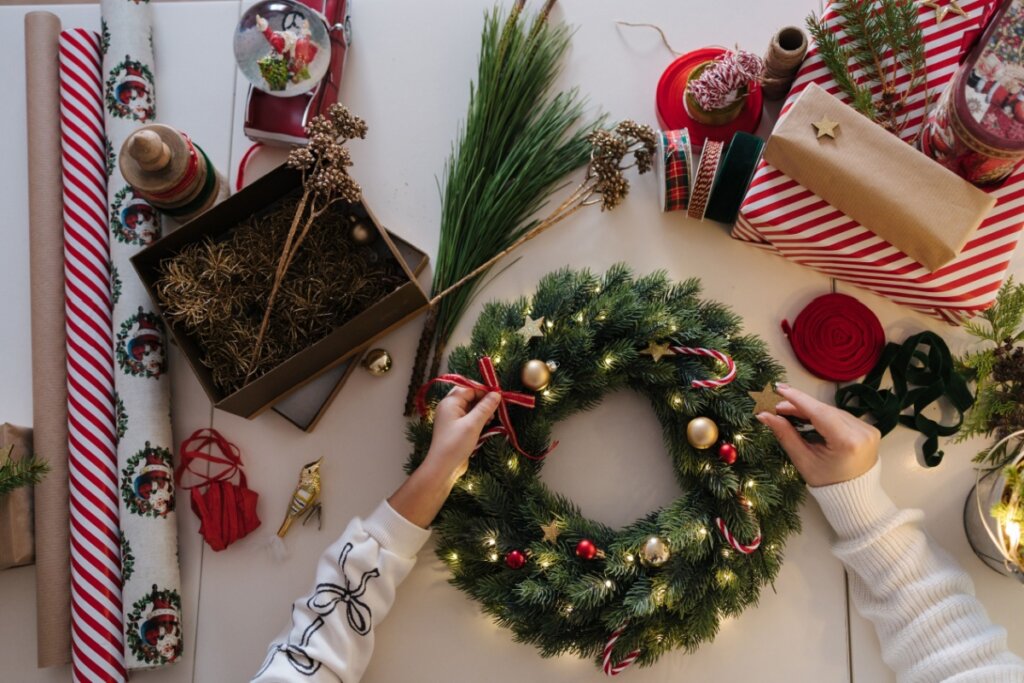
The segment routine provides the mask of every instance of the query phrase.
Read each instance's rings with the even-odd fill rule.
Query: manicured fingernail
[[[785,383],[779,382],[780,383],[776,383],[776,388],[786,390],[790,389],[789,385]]]
[[[500,400],[500,395],[496,392],[491,392],[486,396],[486,400],[490,403],[496,405]]]
[[[759,413],[755,416],[760,422],[765,423],[767,419],[768,413],[766,412],[763,412]]]

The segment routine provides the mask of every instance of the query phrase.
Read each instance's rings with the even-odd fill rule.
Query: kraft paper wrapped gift
[[[767,143],[764,159],[846,215],[891,244],[929,270],[935,271],[955,258],[995,204],[995,198],[972,185],[871,121],[815,84],[810,84],[777,126]],[[839,124],[835,129],[835,137],[818,136],[814,123],[826,119]]]
[[[0,569],[29,565],[34,562],[33,505],[33,487],[27,486],[15,490],[4,496],[0,496]],[[0,425],[0,450],[5,450],[13,444],[10,456],[15,462],[32,454],[32,429],[5,424]]]

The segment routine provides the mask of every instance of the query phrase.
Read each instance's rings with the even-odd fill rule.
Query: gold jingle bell
[[[652,536],[645,544],[641,553],[641,559],[643,563],[649,566],[658,567],[666,563],[670,557],[670,551],[668,546],[660,537]]]
[[[524,386],[533,391],[541,391],[548,387],[550,383],[552,370],[558,367],[553,361],[546,362],[535,359],[526,362],[523,367],[521,373],[521,380]]]
[[[363,359],[361,363],[362,367],[368,371],[371,375],[379,377],[387,373],[392,368],[392,359],[388,351],[384,349],[378,348],[369,351]]]
[[[366,245],[373,241],[375,233],[371,228],[361,221],[355,223],[351,229],[351,238],[354,243],[358,245]]]
[[[717,442],[719,435],[719,431],[717,426],[714,421],[706,417],[697,417],[689,421],[686,431],[686,437],[691,446],[700,449],[706,449],[712,446]]]

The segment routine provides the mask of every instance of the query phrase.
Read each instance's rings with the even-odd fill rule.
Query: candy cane
[[[634,650],[627,654],[624,659],[614,664],[611,659],[613,650],[616,643],[624,631],[626,627],[624,626],[612,633],[603,650],[603,660],[602,669],[605,674],[609,676],[617,676],[635,662],[640,653],[639,649]]]
[[[702,380],[698,379],[692,380],[691,386],[695,388],[717,388],[730,383],[735,379],[737,372],[735,363],[729,355],[717,350],[697,347],[673,346],[669,349],[676,354],[683,355],[689,355],[711,357],[725,364],[727,368],[727,373],[722,378]]]
[[[738,552],[744,554],[751,554],[757,550],[761,544],[762,538],[759,529],[756,536],[750,543],[745,545],[741,543],[731,534],[722,518],[716,518],[715,523],[719,531],[732,548]]]

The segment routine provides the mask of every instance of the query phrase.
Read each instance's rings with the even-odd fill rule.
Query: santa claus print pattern
[[[140,306],[138,312],[122,323],[116,338],[115,353],[120,369],[127,374],[138,377],[159,379],[166,371],[166,360],[162,322],[156,314],[144,311]]]
[[[127,137],[142,124],[153,122],[157,114],[153,56],[151,6],[131,0],[101,0],[102,42],[108,45],[103,60],[105,124],[109,147],[108,219],[111,238],[115,373],[118,466],[124,576],[122,595],[125,630],[125,661],[129,670],[158,667],[179,660],[182,650],[179,573],[172,454],[174,440],[171,429],[167,345],[163,326],[130,261],[135,252],[161,238],[161,216],[126,184],[114,157]]]
[[[126,626],[127,644],[130,651],[138,660],[145,662],[151,666],[158,666],[175,662],[181,656],[183,649],[180,617],[181,613],[181,599],[178,591],[170,589],[160,590],[154,583],[149,593],[134,603],[128,617]]]
[[[136,197],[134,189],[125,184],[114,196],[110,206],[110,225],[113,238],[124,244],[140,246],[146,246],[154,242],[160,236],[161,230],[160,216],[151,204],[142,198]]]
[[[173,477],[172,455],[167,449],[152,446],[147,442],[145,447],[129,459],[121,474],[121,492],[124,504],[129,511],[135,515],[164,518],[174,510],[175,500]]]
[[[124,119],[130,119],[144,124],[153,120],[155,116],[154,89],[154,80],[152,72],[145,64],[126,55],[123,61],[110,70],[105,86],[105,99],[108,112],[113,116]]]

